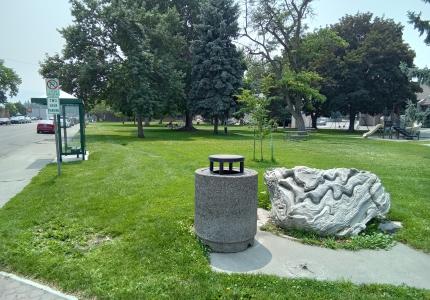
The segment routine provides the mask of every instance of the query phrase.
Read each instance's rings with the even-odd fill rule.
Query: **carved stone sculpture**
[[[363,230],[371,219],[378,216],[383,217],[390,209],[390,196],[384,189],[380,180],[375,174],[365,171],[342,168],[322,170],[305,167],[296,167],[292,169],[277,168],[266,171],[264,178],[269,191],[272,208],[271,214],[273,220],[278,226],[288,229],[299,229],[314,232],[320,235],[333,235],[341,237],[356,235]]]

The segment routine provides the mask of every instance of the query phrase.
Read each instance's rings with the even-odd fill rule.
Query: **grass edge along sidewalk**
[[[155,298],[205,298],[252,298],[367,299],[401,298],[430,299],[430,292],[401,286],[377,285],[356,285],[346,282],[330,282],[299,279],[288,279],[262,275],[220,274],[210,271],[206,249],[198,243],[191,229],[193,222],[193,188],[194,170],[207,164],[207,155],[219,152],[241,153],[247,157],[247,167],[257,169],[260,174],[259,190],[263,192],[262,172],[273,164],[269,162],[252,163],[252,140],[246,127],[232,130],[228,136],[214,136],[205,128],[193,133],[176,132],[160,128],[147,129],[147,138],[143,140],[135,138],[135,128],[118,124],[98,124],[88,127],[88,142],[92,155],[89,161],[66,164],[62,178],[55,177],[55,165],[49,165],[18,195],[0,210],[0,268],[6,271],[20,273],[52,283],[66,292],[91,297],[116,299]],[[430,247],[427,233],[429,204],[424,202],[428,187],[429,170],[421,167],[429,163],[427,148],[420,145],[359,140],[345,135],[314,133],[308,141],[300,143],[285,141],[281,133],[274,136],[277,166],[305,165],[322,168],[337,167],[354,167],[376,172],[392,195],[393,206],[389,217],[404,222],[405,228],[396,238],[428,252]],[[266,148],[266,157],[270,157]]]
[[[73,296],[66,295],[53,289],[49,287],[33,281],[11,274],[0,271],[0,299],[14,299],[22,297],[26,299],[47,299],[70,300],[76,300],[79,299]]]

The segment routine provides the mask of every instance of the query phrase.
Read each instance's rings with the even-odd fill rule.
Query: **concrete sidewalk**
[[[44,167],[50,162],[54,162],[56,153],[55,146],[55,139],[53,135],[44,135],[36,133],[36,124],[25,124],[11,128],[2,128],[1,135],[4,148],[0,154],[0,209],[12,198],[28,185],[33,177]],[[73,300],[77,299],[76,297],[65,295],[48,287],[15,275],[2,272],[0,272],[0,300],[19,299],[44,299],[66,299]],[[71,132],[73,133],[77,132],[77,128],[73,128]]]
[[[25,147],[20,148],[12,153],[8,155],[8,157],[0,159],[0,180],[0,207],[21,191],[25,186],[29,184],[32,178],[47,164],[54,161],[55,155],[55,148],[54,137],[46,135],[45,139],[41,141],[33,143]]]
[[[17,132],[22,134],[22,138],[17,137],[16,139],[7,135],[6,128],[2,128],[1,136],[6,140],[3,145],[9,150],[0,156],[0,208],[23,189],[39,171],[49,163],[55,162],[56,153],[55,144],[55,139],[54,135],[46,134],[36,134],[36,124],[25,124],[20,129],[24,132]],[[79,128],[78,126],[68,129],[71,136],[77,133]],[[10,135],[17,134],[14,130]]]
[[[56,291],[48,287],[19,277],[12,274],[9,274],[4,272],[0,272],[0,299],[5,300],[13,300],[20,299],[25,300],[29,299],[34,300],[77,300],[76,297],[66,295]]]
[[[405,284],[412,287],[430,289],[430,256],[400,243],[389,250],[362,250],[358,251],[336,250],[307,245],[301,243],[285,237],[280,237],[268,232],[258,230],[254,246],[243,252],[227,254],[217,253],[211,253],[210,257],[212,269],[219,272],[236,273],[255,273],[275,275],[293,278],[308,278],[320,280],[347,280],[357,284],[367,284],[374,283],[400,285]]]

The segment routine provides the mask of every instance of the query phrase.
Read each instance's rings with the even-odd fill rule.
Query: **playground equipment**
[[[367,138],[377,132],[381,130],[384,126],[383,124],[377,124],[374,128],[363,134],[363,138]]]
[[[416,137],[419,141],[420,135],[420,130],[422,126],[422,124],[420,124],[414,123],[412,127],[410,127],[402,128],[397,126],[393,126],[393,129],[396,133],[398,140],[401,134],[405,139],[412,140]]]
[[[405,127],[400,124],[395,124],[391,121],[387,120],[380,124],[376,125],[374,128],[363,134],[363,138],[367,138],[375,133],[379,132],[382,138],[388,137],[389,139],[393,139],[393,133],[395,133],[398,140],[402,135],[404,139],[412,140],[415,138],[420,139],[420,130],[423,124],[414,123],[412,127]]]

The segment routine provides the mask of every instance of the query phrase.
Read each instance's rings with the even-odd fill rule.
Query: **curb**
[[[76,297],[64,294],[53,289],[47,286],[45,286],[27,279],[16,276],[16,275],[0,271],[0,276],[14,280],[34,287],[49,293],[67,300],[79,300]]]

